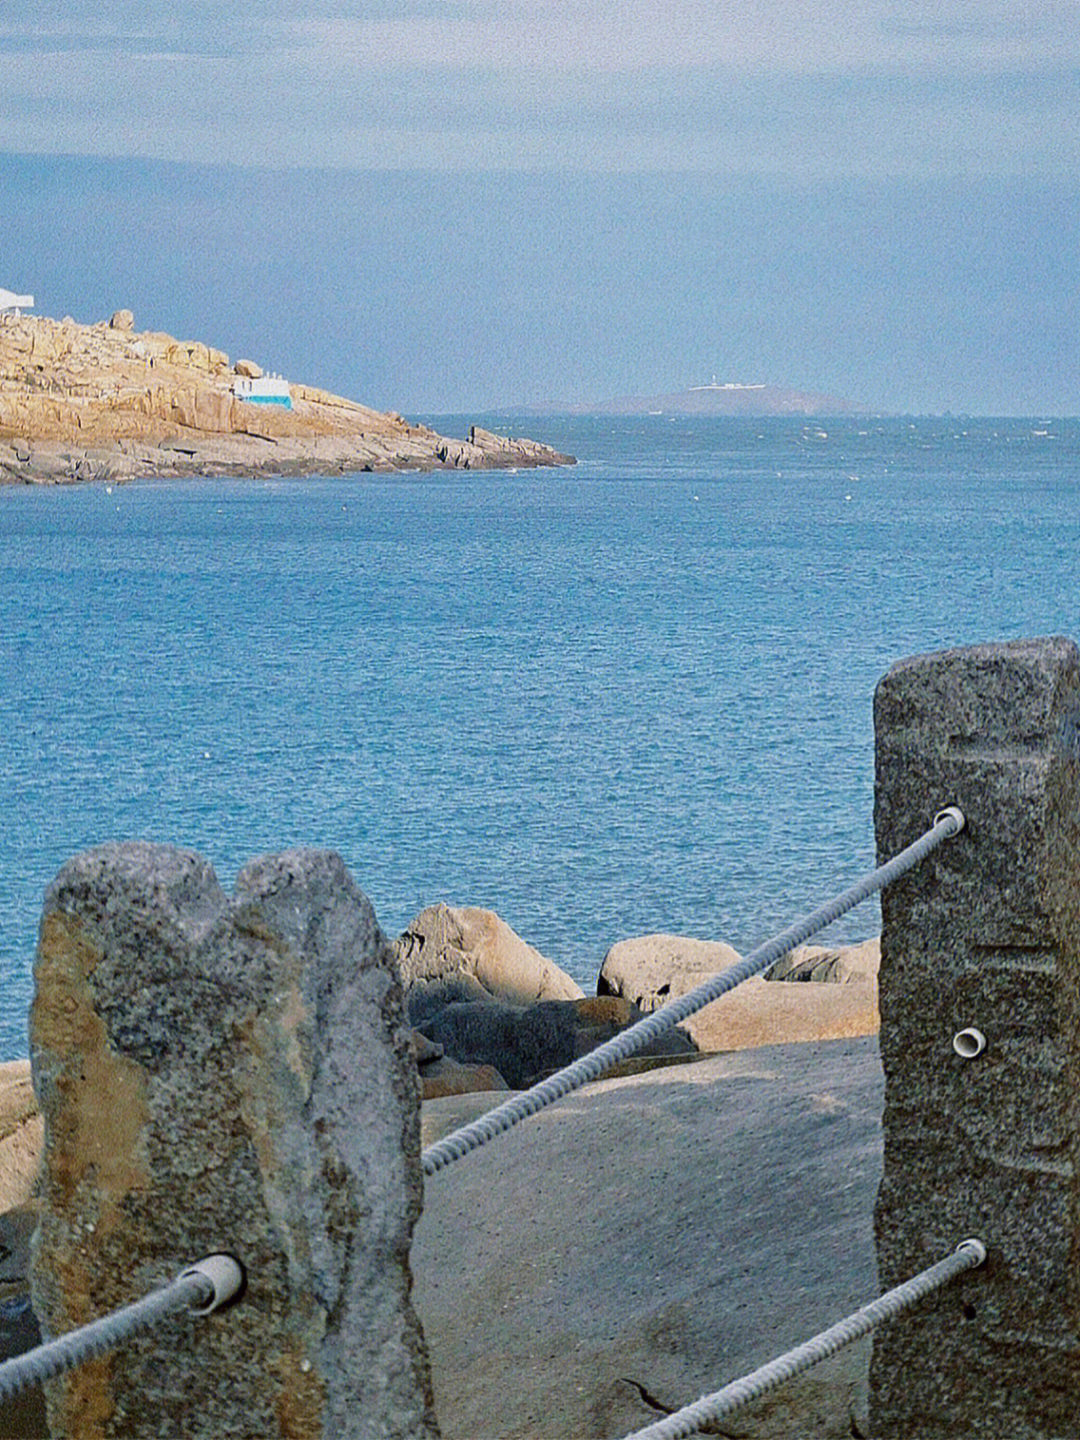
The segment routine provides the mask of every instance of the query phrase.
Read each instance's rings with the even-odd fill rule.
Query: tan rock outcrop
[[[797,946],[765,972],[764,978],[771,981],[806,981],[822,983],[876,985],[880,961],[880,936],[857,944],[835,947],[808,945]]]
[[[778,1044],[864,1036],[877,1033],[880,1024],[874,963],[876,941],[850,948],[852,977],[860,965],[864,975],[859,983],[824,983],[812,980],[797,984],[782,983],[754,976],[683,1021],[681,1026],[702,1052],[711,1053]],[[649,935],[618,942],[605,957],[598,982],[598,993],[624,995],[647,1011],[691,991],[711,975],[729,967],[741,957],[726,944],[668,935]],[[802,947],[794,953],[796,967],[820,965],[822,956],[841,966],[843,952],[817,947]]]
[[[303,384],[291,384],[292,408],[251,403],[232,394],[235,376],[260,377],[263,367],[245,358],[231,371],[227,354],[200,341],[183,341],[161,332],[134,333],[132,312],[118,309],[108,322],[89,326],[37,316],[0,316],[0,483],[58,483],[103,478],[102,466],[87,459],[93,449],[117,452],[109,478],[126,480],[148,475],[275,473],[291,475],[443,468],[487,468],[572,463],[571,459],[533,441],[509,440],[481,431],[477,442],[449,440],[426,428]],[[29,444],[34,451],[24,460],[10,447]]]
[[[43,1123],[32,1088],[29,1060],[0,1063],[0,1213],[27,1205],[34,1196],[43,1142]]]
[[[215,391],[204,387],[176,392],[171,398],[171,408],[178,424],[188,429],[228,434],[233,430],[233,399],[227,391]]]
[[[540,1001],[582,999],[585,993],[570,976],[528,944],[494,912],[475,907],[454,908],[442,903],[424,909],[392,946],[407,993],[415,985],[461,975],[473,978],[489,995],[515,1005],[530,1005]]]

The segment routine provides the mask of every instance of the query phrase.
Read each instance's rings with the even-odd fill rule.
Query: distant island
[[[622,397],[604,402],[570,407],[570,414],[633,415],[733,416],[756,417],[781,416],[831,416],[873,414],[869,407],[827,394],[801,391],[764,383],[713,382],[673,393]]]
[[[533,467],[572,464],[574,459],[530,439],[508,439],[473,425],[464,441],[448,439],[425,426],[271,374],[250,359],[230,363],[228,355],[201,342],[179,341],[162,332],[135,332],[132,311],[121,309],[93,326],[17,313],[30,298],[0,292],[0,484],[60,484],[87,481],[123,482],[143,477],[341,474],[353,472]]]

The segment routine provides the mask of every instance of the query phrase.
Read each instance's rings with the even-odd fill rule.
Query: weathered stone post
[[[884,859],[910,840],[948,803],[962,807],[967,828],[882,895],[881,1044],[886,1079],[884,1176],[875,1210],[880,1282],[889,1287],[928,1265],[970,1235],[988,1244],[988,1263],[942,1290],[876,1336],[871,1372],[871,1432],[877,1440],[1067,1440],[1080,1434],[1080,659],[1071,641],[1053,638],[971,647],[900,661],[877,690],[877,846]],[[970,1026],[986,1036],[983,1053],[965,1059],[954,1051],[953,1037]]]
[[[206,863],[190,852],[140,843],[100,846],[65,865],[45,897],[31,1021],[33,1076],[46,1123],[43,1211],[35,1241],[32,1284],[35,1307],[48,1333],[61,1333],[140,1296],[207,1252],[232,1251],[247,1269],[247,1292],[235,1307],[201,1320],[181,1316],[46,1386],[51,1434],[70,1440],[139,1437],[416,1440],[436,1436],[426,1353],[409,1297],[408,1249],[421,1198],[417,1080],[403,1024],[399,983],[371,908],[334,854],[301,850],[253,861],[241,872],[231,901]]]

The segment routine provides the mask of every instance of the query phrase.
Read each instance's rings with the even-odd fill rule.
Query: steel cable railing
[[[939,844],[963,830],[964,818],[960,808],[951,806],[937,813],[930,829],[892,859],[860,879],[841,894],[776,935],[734,965],[708,979],[684,995],[670,1001],[589,1053],[423,1150],[422,1162],[425,1175],[432,1175],[571,1092],[596,1079],[614,1065],[627,1058],[701,1008],[765,969],[793,948],[921,862]]]
[[[628,1436],[623,1440],[685,1440],[713,1423],[752,1402],[825,1359],[959,1275],[984,1263],[987,1249],[978,1238],[963,1241],[952,1254],[883,1295],[801,1345],[717,1391]]]
[[[175,1279],[139,1300],[0,1364],[0,1399],[47,1380],[121,1344],[132,1335],[185,1310],[202,1316],[219,1309],[238,1294],[245,1280],[241,1265],[232,1255],[214,1254],[184,1269]]]
[[[914,867],[942,842],[963,830],[964,816],[956,806],[938,812],[930,829],[888,862],[869,873],[832,900],[785,929],[732,966],[660,1008],[588,1054],[423,1151],[423,1169],[429,1176],[624,1060],[698,1010],[743,983],[865,899]],[[119,1345],[130,1336],[185,1310],[205,1316],[237,1296],[244,1283],[243,1268],[231,1255],[215,1254],[183,1270],[175,1279],[136,1302],[0,1364],[0,1399],[42,1382]],[[980,1240],[968,1240],[951,1255],[800,1346],[745,1377],[630,1436],[626,1440],[681,1440],[822,1360],[962,1272],[982,1263],[986,1252]]]

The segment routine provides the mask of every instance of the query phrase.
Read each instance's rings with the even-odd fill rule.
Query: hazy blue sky
[[[5,0],[0,12],[0,286],[34,291],[41,312],[90,320],[130,304],[138,325],[198,338],[380,406],[418,412],[601,398],[722,378],[821,388],[891,410],[1077,413],[1080,409],[1080,3],[898,0],[663,0],[401,0],[264,0],[249,6],[182,0],[157,8],[122,0]]]

